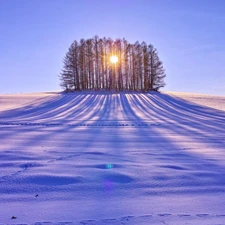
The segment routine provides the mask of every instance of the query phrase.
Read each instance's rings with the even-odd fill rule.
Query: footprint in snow
[[[209,216],[209,214],[196,214],[197,217],[204,217]]]

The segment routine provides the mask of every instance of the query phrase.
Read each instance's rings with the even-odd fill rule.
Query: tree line
[[[164,79],[166,75],[164,70],[163,65],[158,56],[157,49],[151,44],[146,44],[145,42],[139,43],[138,41],[131,45],[125,38],[113,40],[110,38],[100,38],[96,36],[88,40],[82,39],[79,42],[75,40],[69,48],[63,61],[63,68],[60,74],[61,87],[66,91],[87,90],[114,90],[119,91],[128,90],[145,91],[154,90],[158,91],[160,88],[165,86]],[[119,59],[116,63],[112,63],[109,58],[113,56],[115,56]]]

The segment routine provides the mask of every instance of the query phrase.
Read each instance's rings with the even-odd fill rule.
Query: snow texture
[[[102,93],[81,92],[73,94],[53,93],[45,93],[10,95],[0,95],[0,224],[28,224],[43,225],[85,224],[89,225],[118,224],[140,225],[147,224],[187,224],[212,225],[225,224],[225,97],[220,97],[191,94],[187,95],[176,93]]]

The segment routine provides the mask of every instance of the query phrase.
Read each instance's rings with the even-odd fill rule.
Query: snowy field
[[[131,93],[115,94],[82,92],[75,94],[47,93],[8,95],[0,95],[0,224],[26,224],[45,225],[49,224],[104,225],[110,224],[114,225],[123,224],[135,225],[154,224],[179,225],[183,224],[204,225],[220,225],[225,224],[225,97],[176,93],[155,93],[143,94]]]

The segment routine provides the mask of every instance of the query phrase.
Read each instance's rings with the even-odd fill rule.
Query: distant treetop
[[[162,63],[159,58],[156,48],[151,44],[146,44],[145,42],[139,43],[138,41],[131,45],[125,38],[113,40],[110,38],[100,38],[96,35],[94,38],[85,40],[81,38],[80,42],[75,40],[71,45],[63,61],[63,68],[60,74],[61,86],[65,91],[90,90],[110,90],[121,91],[126,90],[145,91],[154,90],[158,91],[160,88],[165,86],[164,79],[166,75]]]

